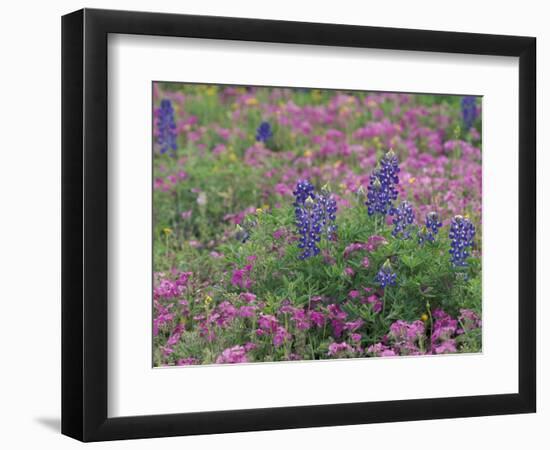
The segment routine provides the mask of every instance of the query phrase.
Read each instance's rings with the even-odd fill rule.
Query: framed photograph
[[[536,42],[536,38],[342,25],[83,9],[62,17],[62,433],[83,441],[94,441],[535,412],[536,187]]]

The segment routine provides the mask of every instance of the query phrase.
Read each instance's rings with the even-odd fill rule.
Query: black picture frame
[[[233,432],[493,415],[536,412],[536,49],[536,38],[525,37],[264,20],[85,9],[62,17],[62,433],[83,441],[92,441]],[[339,404],[108,418],[107,413],[108,388],[107,325],[107,193],[107,36],[111,33],[353,47],[519,57],[519,283],[519,380],[518,393],[507,394]]]

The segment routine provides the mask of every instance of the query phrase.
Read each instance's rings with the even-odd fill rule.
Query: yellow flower
[[[206,294],[204,301],[206,305],[209,305],[213,300],[211,296],[207,295]]]
[[[304,153],[304,157],[311,157],[313,153],[311,150],[306,150]]]
[[[345,190],[347,188],[346,184],[342,183],[341,184],[340,182],[339,187],[341,190]]]
[[[411,177],[409,180],[409,183],[412,184],[416,181],[416,178],[415,177]]]
[[[259,215],[261,215],[263,212],[262,208],[257,208],[256,210],[256,214]]]
[[[424,322],[428,321],[429,317],[426,313],[425,313],[421,315],[421,320]]]
[[[340,115],[344,115],[348,113],[351,110],[346,106],[342,106],[341,108],[340,106],[339,113]]]
[[[231,152],[228,157],[229,157],[229,160],[233,162],[237,161],[237,157],[235,153]]]
[[[250,106],[253,106],[258,105],[258,100],[256,98],[252,97],[246,100],[246,104]]]
[[[264,204],[262,207],[262,208],[264,211],[269,209],[269,205],[268,204]]]
[[[173,232],[174,231],[170,228],[168,227],[164,227],[166,228],[162,228],[164,229],[162,230],[165,235],[167,235],[167,236],[172,234]]]

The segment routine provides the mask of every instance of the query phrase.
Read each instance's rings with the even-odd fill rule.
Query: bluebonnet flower
[[[470,256],[469,250],[473,247],[473,243],[475,235],[475,227],[469,219],[459,215],[456,215],[451,221],[449,234],[449,238],[451,241],[451,248],[449,252],[451,256],[451,263],[456,267],[467,267],[466,259]]]
[[[298,246],[303,251],[299,259],[305,259],[320,254],[320,249],[317,244],[321,241],[323,212],[319,203],[310,196],[304,201],[302,206],[297,206],[295,210],[296,225],[300,236]]]
[[[256,134],[256,141],[261,142],[265,142],[270,138],[273,136],[271,125],[267,122],[263,121],[257,129]]]
[[[315,198],[315,192],[314,194],[315,189],[313,185],[307,180],[301,180],[297,182],[297,186],[293,194],[295,197],[295,201],[294,206],[296,207],[304,205],[305,200],[309,197]]]
[[[442,224],[437,213],[432,211],[427,214],[425,220],[425,225],[422,229],[418,234],[418,240],[419,244],[423,244],[427,241],[434,242],[435,240],[435,236],[437,235]]]
[[[464,96],[461,101],[461,106],[463,123],[466,130],[469,130],[473,125],[477,117],[477,113],[476,96]]]
[[[294,205],[297,230],[300,237],[298,245],[304,251],[299,258],[304,259],[319,254],[320,250],[318,245],[324,232],[328,239],[333,239],[336,233],[337,227],[334,223],[337,209],[336,202],[329,191],[328,187],[323,187],[320,194],[316,194],[314,186],[308,180],[300,180],[294,192],[295,200]]]
[[[337,225],[333,222],[335,222],[337,209],[336,201],[332,195],[328,186],[325,185],[321,190],[321,192],[318,196],[318,201],[322,209],[323,213],[322,226],[326,233],[328,239],[330,240],[334,239],[337,229]]]
[[[371,215],[378,213],[384,215],[393,213],[393,202],[397,199],[398,193],[396,187],[399,182],[398,174],[400,170],[398,166],[398,159],[392,149],[384,155],[379,164],[378,168],[374,170],[370,177],[367,194],[367,200],[366,204],[368,208],[368,214]]]
[[[158,132],[157,138],[157,142],[160,147],[160,153],[163,154],[170,150],[172,157],[177,149],[177,136],[174,112],[171,101],[167,99],[163,99],[158,110],[156,124]]]
[[[388,258],[384,263],[375,277],[375,282],[379,283],[380,287],[384,288],[387,286],[391,286],[396,284],[396,274],[393,272],[394,271]]]
[[[393,209],[393,222],[394,228],[392,231],[392,235],[395,237],[400,237],[407,240],[410,236],[410,230],[411,226],[414,222],[415,216],[412,206],[409,201],[403,201],[398,207]]]

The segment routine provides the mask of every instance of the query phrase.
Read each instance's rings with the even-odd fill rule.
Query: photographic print
[[[462,95],[355,91],[305,88],[209,85],[174,82],[154,82],[152,87],[153,163],[153,363],[154,367],[478,353],[482,351],[482,97]]]

